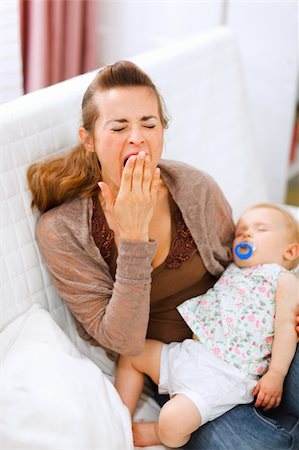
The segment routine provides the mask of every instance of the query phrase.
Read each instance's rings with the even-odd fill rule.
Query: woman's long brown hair
[[[32,196],[31,206],[38,209],[42,213],[54,207],[78,197],[92,197],[98,190],[98,183],[101,179],[100,165],[95,152],[87,152],[82,144],[79,144],[65,155],[30,165],[27,171],[27,180]],[[87,89],[82,99],[82,127],[93,135],[95,123],[99,114],[95,98],[96,93],[117,87],[136,86],[145,86],[151,88],[155,94],[158,101],[159,112],[162,125],[166,129],[168,122],[163,101],[151,79],[140,68],[130,61],[119,61],[101,69]]]

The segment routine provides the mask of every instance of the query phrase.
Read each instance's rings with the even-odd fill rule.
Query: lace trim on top
[[[166,267],[169,269],[177,269],[181,267],[182,263],[186,261],[190,258],[193,248],[195,248],[195,244],[190,232],[185,223],[182,216],[181,211],[177,208],[174,215],[174,218],[176,226],[176,234],[172,242],[170,250],[165,262]],[[91,230],[95,243],[99,249],[104,260],[109,264],[109,261],[113,253],[114,241],[114,233],[109,228],[104,215],[99,206],[97,209],[97,202],[95,198],[93,198],[93,213],[91,223]]]
[[[182,263],[186,261],[190,258],[192,250],[195,244],[190,232],[185,223],[182,216],[181,211],[177,208],[175,212],[175,219],[177,232],[171,245],[170,251],[165,261],[167,268],[172,269],[177,269],[181,267]]]

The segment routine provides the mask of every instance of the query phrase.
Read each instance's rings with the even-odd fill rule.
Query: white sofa
[[[133,448],[128,411],[122,405],[110,381],[113,379],[113,365],[101,349],[89,346],[78,337],[71,315],[54,289],[35,242],[36,214],[32,214],[25,173],[30,163],[67,150],[77,142],[77,130],[80,124],[80,104],[83,92],[96,73],[91,72],[25,96],[0,107],[0,182],[0,281],[0,448],[11,449],[65,450],[86,449],[116,450]],[[164,157],[186,161],[212,174],[221,186],[232,205],[236,216],[250,204],[268,199],[257,156],[243,76],[236,40],[230,30],[220,26],[205,33],[173,43],[163,48],[131,58],[150,74],[165,99],[172,120],[166,135]],[[138,413],[139,420],[152,420],[158,416],[158,406],[144,394]]]

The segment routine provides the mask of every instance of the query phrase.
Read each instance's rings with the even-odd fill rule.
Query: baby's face
[[[240,267],[246,267],[259,264],[276,263],[285,266],[285,262],[284,255],[288,248],[290,243],[289,233],[285,221],[283,214],[279,211],[274,209],[263,207],[248,210],[242,215],[237,224],[233,248],[241,242],[246,242],[253,245],[255,249],[252,255],[247,259],[240,259],[234,252],[234,262]]]

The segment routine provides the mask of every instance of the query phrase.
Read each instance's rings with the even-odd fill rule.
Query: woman
[[[65,156],[31,166],[28,171],[28,179],[33,198],[32,205],[43,213],[37,225],[38,243],[57,290],[75,317],[80,335],[94,345],[100,345],[113,355],[135,355],[141,352],[146,337],[166,342],[181,341],[191,336],[189,329],[175,308],[186,299],[205,292],[213,285],[230,261],[234,227],[230,207],[213,179],[206,174],[182,163],[161,160],[164,130],[167,126],[167,119],[161,98],[149,77],[131,62],[120,61],[101,70],[86,91],[82,105],[82,126],[79,131],[81,144]],[[194,434],[188,444],[190,448],[230,448],[234,445],[240,449],[263,448],[268,438],[270,448],[290,448],[291,434],[258,416],[251,406],[241,406],[213,422],[213,430],[209,424]],[[238,436],[234,437],[231,427],[232,420]],[[259,426],[261,431],[252,438]],[[290,377],[294,384],[296,377]],[[299,366],[298,358],[294,367]]]

